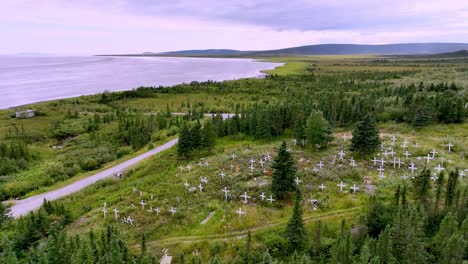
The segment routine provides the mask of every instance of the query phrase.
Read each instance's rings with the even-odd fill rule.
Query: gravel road
[[[103,179],[113,176],[129,167],[134,165],[143,160],[149,157],[159,153],[172,147],[177,143],[178,139],[174,139],[165,144],[120,164],[88,177],[78,181],[56,190],[51,191],[21,200],[17,200],[11,208],[11,215],[15,218],[17,218],[39,208],[43,203],[44,198],[49,201],[55,200],[78,191]]]

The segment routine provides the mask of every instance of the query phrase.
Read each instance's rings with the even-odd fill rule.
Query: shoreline
[[[171,56],[144,56],[122,55],[94,55],[92,56],[107,57],[136,57],[141,58],[145,57],[149,58],[153,57],[170,58],[174,58],[179,59],[183,58],[190,59],[222,59],[231,60],[236,59],[241,60],[245,60],[247,59],[256,62],[276,64],[277,65],[270,69],[263,69],[257,70],[256,74],[248,77],[237,78],[220,80],[215,82],[233,81],[242,79],[259,78],[263,78],[268,75],[268,71],[274,70],[287,64],[286,62],[279,62],[271,61],[263,59],[255,58],[246,58],[206,57],[193,57]],[[16,110],[19,108],[27,108],[34,105],[57,101],[66,99],[70,99],[83,97],[90,96],[95,96],[100,94],[104,92],[108,92],[112,93],[117,92],[129,91],[137,89],[139,87],[134,87],[130,89],[121,89],[110,91],[104,90],[96,93],[88,94],[78,94],[65,97],[60,97],[52,98],[45,100],[41,100],[28,103],[11,106],[0,106],[0,111]],[[185,81],[169,85],[149,86],[139,86],[142,87],[170,87],[186,83],[190,83]],[[198,81],[200,82],[211,81],[209,80],[205,80],[203,81]]]

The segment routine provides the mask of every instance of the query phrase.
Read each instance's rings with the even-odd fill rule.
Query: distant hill
[[[411,57],[424,58],[463,58],[468,57],[468,50],[459,50],[459,51],[443,53],[432,54],[422,55],[410,55]]]
[[[172,55],[177,56],[278,56],[282,55],[286,56],[293,55],[332,55],[359,54],[394,55],[417,54],[429,54],[448,53],[463,50],[468,50],[468,43],[403,43],[401,44],[367,45],[353,44],[319,44],[273,50],[255,51],[245,51],[225,49],[190,50],[175,51],[153,54],[157,56],[159,55],[168,56]]]
[[[178,56],[185,55],[191,55],[195,56],[206,55],[240,55],[250,53],[249,51],[244,51],[228,49],[207,49],[205,50],[191,50],[173,51],[169,52],[157,53],[159,55],[180,55]]]

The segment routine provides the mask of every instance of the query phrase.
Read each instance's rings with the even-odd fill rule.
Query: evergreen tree
[[[330,126],[327,120],[323,117],[323,113],[319,111],[313,111],[307,120],[307,126],[306,131],[308,142],[314,147],[318,146],[321,147],[326,146],[332,139],[332,134]]]
[[[191,139],[190,130],[187,124],[184,122],[180,131],[179,136],[178,147],[177,152],[178,150],[178,156],[187,159],[189,158],[191,153],[192,147]]]
[[[245,247],[244,258],[244,262],[242,263],[249,264],[252,262],[251,246],[252,240],[250,229],[247,234],[246,244]]]
[[[431,186],[430,179],[430,170],[428,169],[424,169],[419,175],[415,177],[413,185],[415,189],[414,194],[415,194],[415,198],[420,201],[423,205],[427,205],[430,190]]]
[[[190,130],[190,140],[191,144],[190,145],[192,150],[198,149],[202,144],[201,125],[199,120],[198,119],[196,123]]]
[[[380,143],[379,133],[374,119],[370,114],[367,114],[357,125],[356,129],[354,130],[351,145],[351,150],[359,154],[364,156],[369,155],[375,152],[375,150],[379,147]]]
[[[420,105],[415,108],[415,112],[413,122],[413,126],[417,128],[419,128],[427,126],[431,123],[431,116],[429,108],[425,105]]]
[[[456,193],[456,189],[458,180],[458,169],[455,171],[451,171],[448,178],[446,190],[445,205],[446,209],[450,208],[452,205],[453,204]]]
[[[301,204],[302,196],[298,188],[296,192],[295,202],[292,215],[289,221],[285,231],[285,236],[287,244],[287,250],[290,254],[296,251],[301,251],[304,249],[306,242],[306,232],[303,221],[302,216],[302,208]]]
[[[296,170],[292,156],[287,150],[286,142],[284,141],[279,149],[276,157],[272,166],[274,170],[272,176],[272,184],[271,188],[273,194],[276,198],[281,200],[284,199],[287,193],[296,189],[296,187],[294,184],[294,178]]]
[[[212,122],[210,120],[208,123],[207,121],[202,130],[202,142],[201,146],[209,151],[211,151],[214,146],[215,146],[216,136],[216,129]]]
[[[273,262],[273,260],[270,254],[266,251],[263,255],[262,264],[272,264]]]
[[[5,223],[10,220],[10,209],[8,205],[3,203],[4,202],[0,202],[0,227]]]

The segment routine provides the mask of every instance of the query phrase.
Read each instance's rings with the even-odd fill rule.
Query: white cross
[[[262,159],[259,161],[259,163],[263,169],[264,166],[264,162],[265,163]]]
[[[244,201],[244,203],[248,203],[248,199],[252,198],[246,194],[248,193],[244,192],[244,194],[240,196],[240,197],[244,199],[243,203]]]
[[[134,186],[133,188],[133,192],[137,192],[137,190]]]
[[[198,166],[203,166],[203,164],[201,160],[198,162]]]
[[[151,209],[146,210],[151,213],[152,211],[153,213],[153,209],[151,205],[150,208]]]
[[[381,161],[379,160],[378,160],[374,157],[371,161],[371,163],[372,161],[374,166]]]
[[[183,172],[184,168],[181,164],[179,167],[180,172]]]
[[[423,159],[421,156],[418,156],[416,159],[419,161]]]
[[[340,192],[344,191],[343,190],[343,187],[347,186],[341,181],[340,184],[336,185],[339,187],[340,187]]]
[[[352,159],[350,165],[351,166],[354,168],[358,165],[355,164],[355,160],[353,159]]]
[[[460,176],[462,180],[466,174],[465,174],[464,170],[460,170],[459,172],[459,176]]]
[[[170,214],[175,214],[177,212],[175,208],[174,207],[170,207],[172,208],[168,211],[172,213]]]
[[[224,171],[223,171],[218,175],[221,176],[224,180],[225,175]]]
[[[382,173],[381,172],[378,176],[379,179],[382,179],[387,177]]]
[[[345,142],[347,140],[345,139],[351,138],[345,133],[343,133],[342,137]]]
[[[416,148],[420,148],[420,147],[416,141],[413,147]]]
[[[235,166],[231,163],[230,166],[231,170],[233,170]]]
[[[312,170],[314,173],[318,173],[320,171],[315,167],[314,166]]]
[[[353,190],[354,193],[358,191],[359,190],[359,186],[358,188],[355,184],[349,189]]]
[[[205,178],[200,176],[200,181],[203,183],[208,183],[208,179],[207,181],[206,176]]]
[[[383,167],[385,166],[383,165],[387,162],[383,159],[385,158],[381,158],[380,164],[382,168]]]
[[[434,149],[430,152],[432,155],[433,160],[435,158],[435,154],[439,153],[434,150],[436,149]]]
[[[139,194],[141,198],[143,194],[141,190],[139,193]]]
[[[142,208],[143,210],[146,204],[142,199],[140,203],[142,207]]]
[[[113,209],[114,214],[116,221],[118,218],[118,216],[119,210],[116,208]]]
[[[184,183],[184,186],[187,188],[190,186],[187,181]]]
[[[300,185],[298,184],[302,182],[301,181],[297,176],[295,180],[295,181],[297,185]]]
[[[407,148],[407,144],[409,143],[407,139],[405,139],[403,143],[403,148],[406,149]]]
[[[295,147],[297,143],[297,139],[293,139],[292,142],[293,140],[293,144]]]
[[[405,180],[409,177],[405,174],[404,175],[400,177],[404,180]]]
[[[409,168],[413,174],[414,172],[414,170],[418,169],[416,168],[414,162],[411,162]]]
[[[236,158],[236,154],[234,153],[232,153],[231,158],[232,156],[232,160],[234,160]]]
[[[270,161],[271,161],[271,157],[270,154],[268,154],[265,156],[265,160]]]
[[[152,200],[153,200],[154,197],[152,193],[150,196],[151,201]]]
[[[254,167],[252,163],[249,168],[251,173],[253,173],[254,169]]]
[[[304,148],[305,144],[306,140],[304,139],[302,139],[301,143]]]
[[[435,167],[435,170],[439,171],[437,172],[440,173],[440,171],[444,170],[443,166],[442,168],[440,164],[439,163],[437,167]]]
[[[428,155],[424,158],[426,159],[426,163],[429,163],[431,159],[432,161],[433,158],[429,155],[431,154],[426,154]]]
[[[100,211],[103,212],[104,218],[106,217],[107,212],[106,207],[102,207],[104,208]]]
[[[345,155],[345,152],[343,150],[339,150],[341,151],[337,154],[339,155],[341,160],[342,160]]]
[[[394,168],[396,168],[396,164],[398,164],[398,168],[401,168],[401,160],[399,157],[398,160],[395,158],[394,157],[393,162]]]
[[[321,161],[317,164],[320,168],[321,170],[325,164]]]
[[[250,160],[251,165],[252,165],[256,162],[255,161],[252,157]]]
[[[161,212],[158,206],[154,211],[155,211],[158,216],[160,212]]]
[[[384,173],[382,172],[386,170],[382,167],[379,167],[377,170],[379,171],[379,175]]]
[[[386,158],[390,153],[387,152],[387,148],[383,154]]]
[[[447,145],[444,145],[448,147],[448,153],[451,153],[451,149],[454,145],[449,142]]]
[[[269,201],[271,203],[276,200],[272,198],[272,195],[270,195],[269,199],[266,200]]]
[[[198,187],[200,191],[201,193],[203,189],[204,188],[201,183],[198,185]]]
[[[189,173],[191,172],[191,167],[189,163],[186,167]]]
[[[129,216],[128,216],[127,221],[132,227],[133,225],[134,220]]]
[[[407,151],[405,151],[403,155],[406,157],[407,160],[408,158],[411,154]]]
[[[223,191],[225,195],[225,199],[227,202],[228,197],[228,193],[230,192],[225,186],[223,190]]]
[[[389,153],[387,154],[390,154],[393,158],[395,154],[396,154],[392,148]]]
[[[267,174],[269,171],[266,169],[265,168],[262,172],[264,173],[262,174]]]
[[[262,194],[260,195],[262,202],[266,197],[266,196],[262,191]]]
[[[241,216],[247,213],[243,211],[242,212],[242,208],[238,208],[240,209],[235,212],[240,216],[238,217],[243,217]]]
[[[335,154],[331,163],[332,164],[334,164],[336,160],[336,156]]]
[[[207,168],[209,166],[209,162],[208,161],[204,161],[206,162],[204,163]]]
[[[382,142],[380,147],[380,151],[384,151],[385,147],[384,143]]]
[[[393,145],[394,145],[396,140],[397,140],[394,134],[391,138],[392,144]]]
[[[319,187],[319,189],[323,191],[323,189],[327,188],[325,187],[327,186],[323,185],[323,182]]]
[[[436,174],[435,172],[432,177],[431,175],[431,179],[433,180],[434,183],[438,178]]]

